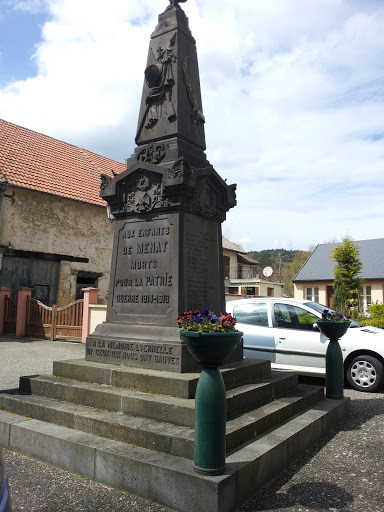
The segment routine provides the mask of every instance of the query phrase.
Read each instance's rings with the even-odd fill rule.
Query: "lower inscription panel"
[[[90,361],[117,364],[162,370],[179,372],[181,369],[182,352],[183,346],[179,343],[163,343],[150,342],[113,340],[95,336],[91,336],[87,338],[86,347],[86,355],[85,360]]]

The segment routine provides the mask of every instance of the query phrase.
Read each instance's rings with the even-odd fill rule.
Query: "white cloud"
[[[26,13],[35,14],[44,11],[47,7],[49,0],[2,0],[5,7]]]
[[[384,112],[384,62],[384,7],[380,1],[334,0],[243,0],[239,5],[230,0],[190,0],[182,6],[189,18],[192,32],[197,41],[204,112],[206,119],[207,157],[222,177],[238,184],[238,205],[228,216],[223,232],[233,241],[243,243],[246,250],[280,247],[303,249],[349,232],[354,239],[381,238],[384,218],[383,198]],[[157,16],[167,5],[166,0],[111,0],[107,4],[90,0],[55,0],[15,2],[18,7],[49,9],[35,53],[36,74],[0,90],[0,117],[119,160],[128,156],[133,150],[149,37],[157,22]]]

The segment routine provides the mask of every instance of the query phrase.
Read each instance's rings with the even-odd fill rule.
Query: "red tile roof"
[[[85,202],[105,206],[106,202],[99,197],[100,185],[100,174],[102,173],[112,176],[112,171],[119,173],[126,169],[126,165],[104,157],[86,150],[19,126],[0,119],[0,181],[6,181],[11,185],[39,191]]]

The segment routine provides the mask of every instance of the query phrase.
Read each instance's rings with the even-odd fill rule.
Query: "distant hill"
[[[272,249],[267,250],[257,251],[252,251],[248,252],[249,256],[259,261],[263,267],[267,266],[271,266],[275,270],[279,270],[280,267],[286,266],[286,264],[292,263],[295,256],[297,252],[303,252],[298,250]]]
[[[282,281],[284,284],[283,293],[293,297],[293,285],[292,280],[298,269],[293,272],[291,266],[295,258],[301,260],[299,259],[305,258],[300,265],[303,263],[310,253],[306,251],[296,250],[274,249],[268,249],[270,250],[254,251],[249,251],[247,254],[254,259],[260,262],[262,268],[269,266],[275,271],[280,271],[282,276]],[[306,253],[304,257],[304,253]]]

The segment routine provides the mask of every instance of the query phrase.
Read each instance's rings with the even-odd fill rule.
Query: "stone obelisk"
[[[209,163],[205,154],[204,116],[202,107],[196,45],[188,25],[188,19],[176,0],[171,0],[170,4],[158,19],[158,25],[151,36],[136,136],[136,149],[127,162],[127,170],[111,179],[102,175],[101,195],[106,201],[115,219],[115,232],[106,323],[101,323],[87,340],[86,360],[98,361],[182,372],[194,369],[196,364],[180,340],[176,317],[185,311],[207,307],[219,314],[225,307],[221,236],[221,223],[225,220],[226,212],[236,204],[235,185],[227,185]]]

